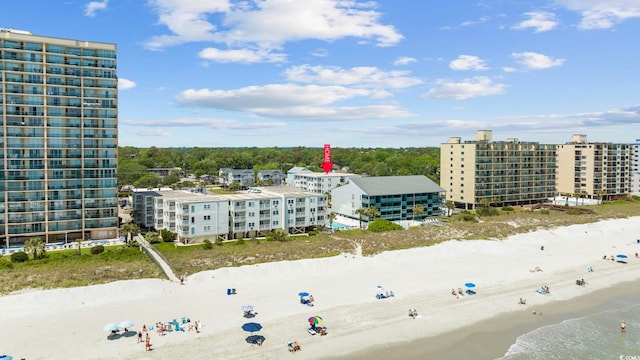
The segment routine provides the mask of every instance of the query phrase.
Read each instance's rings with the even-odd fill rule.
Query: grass
[[[106,283],[121,280],[148,278],[164,278],[164,273],[137,248],[122,246],[112,247],[108,246],[103,253],[95,255],[91,254],[89,249],[83,249],[80,257],[77,250],[65,250],[46,252],[46,258],[19,263],[10,263],[10,256],[0,257],[0,295],[29,288],[49,289],[54,288],[83,286]]]
[[[615,201],[587,208],[596,210],[594,214],[573,215],[566,213],[551,211],[547,213],[518,208],[513,211],[499,211],[499,215],[482,218],[480,222],[461,220],[460,215],[441,219],[442,226],[424,226],[383,233],[373,233],[362,230],[337,231],[334,235],[322,234],[315,236],[296,236],[285,242],[272,242],[261,239],[251,239],[235,242],[226,242],[207,250],[200,245],[175,247],[173,243],[163,243],[154,245],[159,249],[178,275],[188,275],[206,270],[278,261],[328,257],[346,253],[353,253],[357,245],[361,247],[363,256],[373,255],[385,251],[433,245],[451,239],[469,240],[484,239],[503,239],[510,235],[563,226],[595,222],[606,219],[640,216],[640,199],[629,201]],[[105,253],[91,256],[89,249],[82,249],[82,256],[77,256],[77,250],[54,251],[47,253],[48,258],[22,263],[10,263],[8,255],[0,259],[0,293],[4,294],[27,288],[50,288],[83,286],[122,280],[145,278],[164,278],[164,273],[136,247],[105,247]]]

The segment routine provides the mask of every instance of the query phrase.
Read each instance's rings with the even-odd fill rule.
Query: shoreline
[[[299,340],[303,351],[294,354],[300,359],[353,358],[359,354],[381,359],[387,349],[396,354],[436,342],[440,347],[426,349],[433,358],[448,357],[452,352],[466,356],[470,353],[486,356],[502,356],[520,333],[558,316],[570,316],[584,302],[594,306],[633,288],[625,284],[640,279],[640,259],[629,258],[628,264],[602,260],[602,255],[638,252],[637,236],[640,232],[640,216],[550,229],[515,235],[503,240],[447,241],[433,246],[392,251],[368,257],[345,254],[329,258],[276,262],[205,271],[188,277],[184,285],[156,279],[131,280],[87,287],[36,291],[0,297],[0,308],[8,325],[0,328],[0,353],[31,360],[58,358],[109,359],[173,359],[177,358],[274,359],[292,356],[286,346],[288,339]],[[129,320],[136,324],[132,329],[185,316],[204,325],[201,331],[172,332],[164,336],[150,333],[154,351],[146,352],[133,335],[109,340],[103,330],[104,324]],[[262,347],[246,343],[250,333],[241,329],[246,322],[259,322],[263,328],[257,333],[266,339]],[[320,315],[329,333],[326,337],[307,334],[308,317]],[[456,298],[449,293],[451,288],[464,287],[467,282],[475,282],[477,295]],[[310,292],[316,300],[313,307],[300,304],[298,294],[302,291]],[[259,315],[251,319],[242,318],[242,305],[253,305]],[[396,295],[387,299],[375,299],[378,284]],[[456,341],[463,338],[470,345],[477,344],[481,349],[463,350]],[[552,295],[540,295],[534,291],[542,285],[549,285]],[[406,314],[408,308],[417,308],[419,315],[415,320]],[[575,279],[587,279],[587,287],[576,286]],[[543,311],[533,324],[531,310]],[[517,305],[519,297],[527,297],[527,305]],[[229,288],[237,289],[237,295],[226,295]],[[543,272],[532,271],[539,265]]]
[[[583,317],[590,314],[617,308],[622,304],[629,305],[635,305],[640,298],[640,289],[636,288],[638,282],[631,281],[621,283],[570,299],[550,303],[539,307],[537,311],[541,316],[532,314],[527,308],[520,311],[498,314],[494,317],[446,333],[407,342],[394,343],[373,347],[341,356],[324,358],[324,360],[380,360],[392,358],[413,359],[426,359],[465,358],[472,354],[474,359],[496,360],[504,357],[511,345],[515,343],[518,337],[542,327],[559,323],[566,320]],[[619,322],[612,319],[611,331],[619,332]]]

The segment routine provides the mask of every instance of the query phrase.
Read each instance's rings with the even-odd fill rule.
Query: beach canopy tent
[[[107,332],[111,332],[118,331],[120,327],[119,326],[117,323],[109,323],[103,327],[103,331]]]
[[[118,324],[119,328],[130,328],[134,326],[134,324],[133,322],[129,320],[124,320],[126,321],[123,321]]]

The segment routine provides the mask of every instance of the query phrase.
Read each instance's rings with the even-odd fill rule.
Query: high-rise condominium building
[[[491,141],[492,133],[489,129],[476,132],[476,140],[462,142],[459,137],[453,137],[440,146],[440,186],[446,190],[446,201],[453,201],[457,206],[471,209],[483,203],[494,205],[516,205],[543,202],[555,195],[555,145],[519,141],[515,138],[504,141]]]
[[[619,197],[625,197],[630,194],[631,176],[631,152],[633,145],[627,144],[599,143],[591,143],[587,141],[586,135],[573,135],[569,143],[556,145],[557,163],[557,191],[561,194],[569,194],[573,196],[582,196],[599,199],[609,199]]]
[[[631,194],[636,195],[640,195],[640,139],[636,139],[633,145],[632,150],[632,158],[631,165],[632,169],[631,178]]]
[[[27,31],[0,28],[0,142],[0,244],[5,246],[18,245],[31,238],[37,237],[46,242],[71,241],[80,238],[89,239],[116,238],[118,224],[116,184],[117,152],[117,102],[116,45],[112,44],[37,36]]]

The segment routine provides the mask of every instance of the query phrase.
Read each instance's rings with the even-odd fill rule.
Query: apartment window
[[[191,207],[191,212],[195,212],[195,207],[193,204]]]
[[[464,174],[464,171],[461,171],[461,174]]]
[[[464,167],[464,164],[461,164],[461,167]]]
[[[203,230],[204,232],[208,232],[211,231],[211,226],[204,226]]]
[[[250,207],[251,207],[255,206],[255,202],[253,201],[249,201],[248,203],[247,201],[247,206]]]
[[[191,217],[191,223],[195,223],[195,217]]]
[[[288,199],[287,203],[289,204],[293,204],[294,202],[294,200],[292,199]]]
[[[255,223],[254,222],[250,222],[249,221],[248,226],[251,228],[255,227]]]
[[[204,215],[204,219],[205,221],[209,221],[211,220],[211,216],[209,215]]]
[[[278,215],[279,213],[279,211],[277,210],[273,210],[272,215]]]
[[[190,230],[191,230],[191,235],[194,235],[195,233],[195,228],[192,227]]]
[[[275,226],[279,225],[278,224],[278,222],[279,221],[276,220],[272,221],[272,225]]]
[[[205,204],[204,207],[205,210],[207,210],[211,209],[211,205],[209,204]]]
[[[275,205],[279,205],[279,200],[273,200],[272,204]]]

